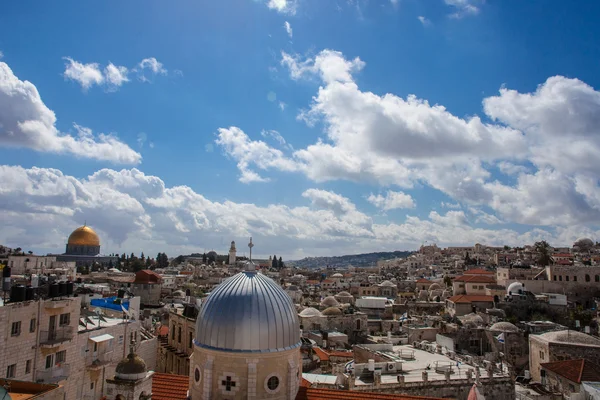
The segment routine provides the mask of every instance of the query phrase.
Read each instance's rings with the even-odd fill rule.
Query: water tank
[[[55,282],[49,285],[49,296],[50,298],[54,298],[59,296],[59,284]]]
[[[525,370],[524,373],[525,380],[526,379],[531,379],[530,371],[529,370]]]
[[[66,282],[62,281],[61,280],[58,284],[59,288],[59,296],[62,297],[67,295],[67,287]]]
[[[73,282],[69,281],[67,281],[66,284],[66,292],[67,296],[72,296],[74,291],[74,286]]]
[[[7,266],[3,268],[3,283],[2,290],[5,291],[10,291],[11,287],[11,268]]]
[[[368,371],[372,371],[371,372],[375,371],[375,363],[374,359],[369,359],[368,362]]]
[[[39,281],[40,279],[38,275],[34,274],[31,277],[31,285],[34,289],[35,288],[39,287]]]
[[[26,289],[25,296],[25,300],[28,301],[33,300],[34,298],[34,288],[31,286],[27,286]]]
[[[11,302],[20,302],[25,301],[26,297],[26,290],[24,285],[14,285],[11,290],[11,294],[10,298]]]

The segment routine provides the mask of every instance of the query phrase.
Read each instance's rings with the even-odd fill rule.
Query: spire
[[[251,263],[252,259],[252,249],[254,246],[254,244],[252,242],[252,237],[250,237],[250,240],[248,245],[250,252],[250,256],[249,258]]]
[[[254,263],[252,261],[252,249],[254,246],[254,244],[252,242],[252,237],[250,237],[250,240],[248,246],[250,251],[250,255],[249,260],[246,264],[246,271],[256,271],[256,267]]]

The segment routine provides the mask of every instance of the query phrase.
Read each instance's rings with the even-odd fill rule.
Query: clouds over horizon
[[[43,102],[35,85],[28,81],[22,81],[17,77],[6,63],[0,61],[0,146],[28,148],[38,151],[62,154],[69,154],[84,158],[88,158],[122,164],[140,164],[142,156],[112,134],[101,134],[94,135],[91,129],[73,123],[76,135],[60,132],[56,127],[56,115]],[[84,73],[84,82],[92,82],[97,78],[92,74]]]
[[[171,255],[214,248],[225,253],[228,240],[243,240],[252,235],[257,245],[256,254],[269,254],[275,251],[287,258],[330,254],[333,245],[340,254],[383,250],[414,249],[425,240],[443,245],[454,245],[479,242],[491,245],[517,245],[543,239],[556,243],[569,243],[580,234],[597,235],[598,232],[559,228],[554,231],[534,229],[522,234],[510,229],[492,230],[473,227],[463,211],[450,210],[442,214],[433,211],[424,219],[409,215],[403,223],[376,223],[348,198],[334,192],[320,189],[308,189],[299,195],[307,200],[308,205],[293,207],[272,203],[261,205],[210,200],[186,185],[169,187],[158,177],[145,174],[136,168],[119,170],[102,169],[84,178],[78,179],[51,168],[26,168],[5,165],[0,167],[2,224],[0,228],[0,243],[13,246],[42,248],[48,251],[62,251],[65,237],[85,220],[100,233],[104,252],[149,251],[157,248]]]
[[[268,181],[264,173],[270,169],[303,174],[315,182],[342,180],[358,182],[373,182],[383,187],[411,188],[422,183],[445,194],[456,201],[477,207],[488,206],[494,214],[480,214],[477,219],[483,223],[496,224],[503,220],[520,224],[562,227],[585,224],[600,225],[600,189],[596,177],[600,170],[600,162],[595,155],[600,151],[600,93],[580,80],[558,76],[550,77],[532,93],[522,93],[502,87],[497,95],[483,98],[484,118],[474,115],[464,118],[453,115],[443,106],[412,95],[402,98],[390,93],[382,95],[360,90],[353,77],[367,66],[360,58],[347,59],[340,51],[323,50],[314,57],[304,58],[282,52],[281,64],[288,69],[291,80],[316,80],[320,85],[309,106],[297,116],[309,126],[321,125],[327,137],[301,149],[282,151],[252,139],[239,128],[234,126],[241,144],[230,141],[223,145],[222,130],[217,141],[227,155],[238,161],[242,180],[249,169],[260,178],[253,181]],[[386,197],[373,195],[371,203],[385,207]],[[249,153],[244,148],[256,149],[252,157],[239,158]],[[494,166],[504,175],[491,174]],[[507,184],[511,176],[516,178],[515,184]]]

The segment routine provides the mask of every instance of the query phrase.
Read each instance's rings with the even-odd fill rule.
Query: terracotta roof
[[[418,283],[426,283],[433,284],[433,282],[427,279],[423,278],[420,279],[415,282]]]
[[[164,336],[168,335],[169,331],[169,326],[167,325],[163,325],[159,327],[158,331],[158,335],[160,336]]]
[[[330,357],[354,358],[354,354],[352,351],[324,350],[322,348],[318,347],[314,347],[313,349],[321,361],[329,361]]]
[[[496,274],[492,271],[490,271],[483,269],[479,268],[477,269],[471,269],[464,272],[464,274],[469,275],[488,275],[493,276]]]
[[[155,272],[151,270],[141,270],[136,273],[134,283],[160,283],[162,278],[160,275]]]
[[[327,280],[323,280],[322,283],[334,283],[334,281],[329,279],[325,279]]]
[[[404,394],[392,394],[342,390],[313,388],[304,386],[304,382],[303,381],[295,400],[343,400],[347,399],[351,400],[356,399],[356,400],[371,399],[375,400],[379,399],[384,400],[414,400],[437,399],[439,398],[413,396]]]
[[[306,282],[307,284],[311,284],[314,285],[319,284],[319,281],[317,280],[307,280]]]
[[[596,382],[600,381],[600,366],[584,359],[579,359],[575,360],[569,360],[545,363],[540,364],[543,368],[559,375],[575,383],[580,383],[583,381],[589,381]]]
[[[167,374],[155,372],[152,378],[152,400],[186,400],[189,384],[189,377],[184,375]]]
[[[454,281],[458,282],[479,283],[496,283],[496,279],[490,276],[480,275],[464,275],[455,278]]]
[[[454,303],[461,303],[482,302],[493,302],[493,298],[492,296],[482,295],[456,295],[446,299]]]

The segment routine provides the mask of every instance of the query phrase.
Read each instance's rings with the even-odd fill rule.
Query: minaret
[[[231,244],[229,251],[229,257],[228,264],[231,265],[235,265],[236,263],[236,250],[235,241],[232,241]]]

